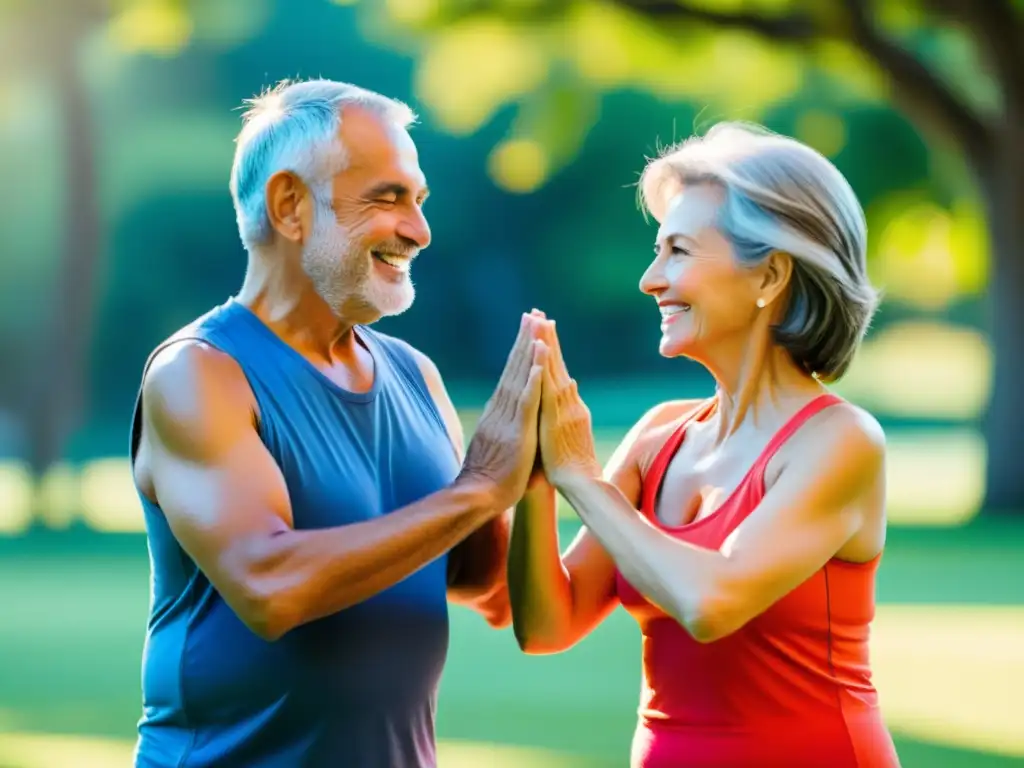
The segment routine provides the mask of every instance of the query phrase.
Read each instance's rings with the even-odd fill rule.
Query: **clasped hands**
[[[576,476],[597,477],[601,474],[594,447],[591,416],[566,368],[553,322],[536,310],[522,317],[520,329],[494,393],[486,405],[468,449],[460,478],[483,479],[492,485],[497,509],[505,509],[519,501],[531,480],[537,482],[542,474],[556,489],[564,481]]]

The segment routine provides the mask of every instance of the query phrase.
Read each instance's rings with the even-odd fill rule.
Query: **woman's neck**
[[[791,413],[794,408],[811,398],[827,391],[823,384],[796,365],[786,350],[776,344],[762,344],[742,356],[730,376],[728,369],[716,373],[719,429],[715,442],[720,443],[744,427],[755,427],[760,423],[780,421]],[[778,414],[780,418],[774,419],[772,414]]]

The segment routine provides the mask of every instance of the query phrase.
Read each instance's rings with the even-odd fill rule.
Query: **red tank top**
[[[890,768],[899,764],[889,733],[883,722],[871,678],[868,654],[869,625],[874,616],[874,585],[880,556],[862,565],[833,559],[795,589],[732,635],[711,643],[697,643],[675,620],[653,606],[618,573],[616,589],[623,605],[638,622],[642,633],[643,685],[631,765],[636,768]],[[764,495],[764,469],[783,443],[813,415],[842,400],[825,394],[809,403],[778,431],[731,496],[714,513],[692,523],[674,527],[662,525],[655,516],[655,501],[668,465],[684,439],[687,423],[710,415],[716,401],[709,402],[681,424],[664,445],[643,479],[641,513],[667,534],[704,548],[719,549],[732,531],[757,507]]]

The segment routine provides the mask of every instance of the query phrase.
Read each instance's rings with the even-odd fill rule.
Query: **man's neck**
[[[236,300],[251,311],[285,342],[310,359],[331,365],[337,362],[355,361],[357,343],[353,330],[356,323],[338,316],[313,289],[305,275],[298,276],[287,274],[281,269],[267,268],[268,260],[250,255],[248,267]]]

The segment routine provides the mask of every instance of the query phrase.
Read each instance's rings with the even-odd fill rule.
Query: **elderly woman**
[[[639,285],[657,304],[661,320],[660,354],[686,357],[705,365],[717,382],[716,394],[706,401],[671,401],[655,406],[631,429],[602,476],[594,452],[589,414],[564,366],[551,322],[545,328],[550,353],[544,375],[539,441],[542,462],[515,517],[508,572],[516,638],[525,653],[564,652],[595,628],[620,602],[637,621],[642,632],[643,686],[631,757],[634,768],[726,767],[731,768],[886,768],[899,765],[871,680],[868,650],[876,574],[885,540],[884,436],[869,414],[828,392],[824,385],[846,372],[878,301],[865,273],[865,217],[844,176],[820,154],[794,140],[741,124],[720,124],[701,137],[688,140],[648,165],[641,180],[642,201],[660,224],[653,259]],[[566,498],[586,525],[563,556],[559,555],[555,513],[555,489]]]

